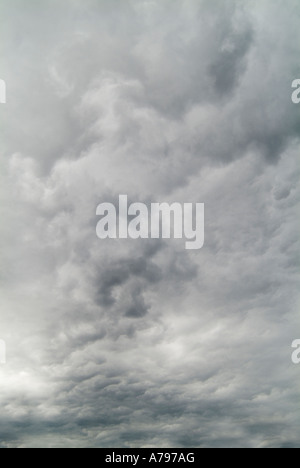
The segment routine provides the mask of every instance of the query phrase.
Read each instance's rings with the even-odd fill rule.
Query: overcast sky
[[[7,342],[7,364],[0,367],[0,447],[300,447],[299,366],[291,364],[291,342],[299,336],[299,172],[300,107],[291,102],[291,82],[300,76],[300,0],[0,0],[0,77],[7,82],[7,104],[0,107],[0,338]],[[96,236],[96,206],[102,202],[117,202],[119,194],[128,194],[130,202],[205,202],[205,245],[202,250],[186,251],[181,241],[155,240],[99,240]]]

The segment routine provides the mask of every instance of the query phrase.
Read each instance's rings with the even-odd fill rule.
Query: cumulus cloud
[[[1,272],[0,279],[1,337],[7,344],[7,365],[0,367],[1,408],[0,443],[2,447],[293,447],[299,446],[298,368],[291,363],[291,345],[298,331],[299,237],[299,110],[291,101],[291,84],[299,72],[299,12],[298,0],[281,1],[135,0],[79,0],[28,2],[3,0],[1,7],[1,76],[7,83],[7,105],[1,106],[0,239]],[[206,206],[205,247],[199,251],[186,251],[182,241],[152,240],[99,240],[96,235],[96,206],[102,202],[117,203],[119,194],[127,194],[130,202],[203,202]]]

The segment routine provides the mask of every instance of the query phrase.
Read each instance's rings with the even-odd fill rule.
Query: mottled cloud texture
[[[7,105],[1,105],[0,212],[0,338],[7,342],[7,364],[0,367],[0,446],[11,447],[298,447],[300,438],[299,368],[291,363],[291,342],[299,337],[299,166],[300,108],[291,101],[291,82],[300,76],[300,0],[0,0],[0,76],[7,84]],[[186,251],[182,241],[152,240],[99,240],[96,236],[96,207],[101,202],[117,202],[119,194],[128,194],[130,202],[204,202],[206,207],[205,246],[201,251]]]

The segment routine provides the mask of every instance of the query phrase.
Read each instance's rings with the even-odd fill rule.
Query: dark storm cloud
[[[7,340],[7,365],[0,368],[1,396],[0,446],[5,447],[134,447],[232,447],[299,447],[298,368],[290,363],[290,345],[298,328],[299,240],[299,109],[291,103],[291,87],[299,54],[299,0],[252,2],[194,0],[134,1],[78,0],[29,2],[12,0],[1,3],[1,77],[7,81],[8,103],[0,108],[3,133],[1,140],[0,208],[1,266],[0,281],[1,339]],[[99,241],[96,236],[96,206],[103,201],[118,204],[118,194],[127,194],[130,202],[204,202],[206,206],[206,242],[202,251],[187,252],[180,241]]]
[[[251,31],[246,30],[243,34],[243,36],[232,37],[230,46],[226,47],[224,44],[224,49],[219,51],[218,55],[214,59],[214,63],[212,63],[210,70],[217,94],[221,96],[227,96],[230,92],[234,90],[242,73],[242,66],[246,64],[243,60],[251,45],[252,36]]]
[[[132,276],[146,283],[154,284],[160,281],[162,276],[160,269],[152,261],[148,259],[145,251],[144,257],[136,258],[126,258],[125,260],[119,259],[112,263],[110,258],[106,260],[107,265],[103,265],[96,283],[97,292],[96,297],[96,302],[100,305],[108,306],[114,304],[117,300],[112,298],[113,289],[126,283]]]

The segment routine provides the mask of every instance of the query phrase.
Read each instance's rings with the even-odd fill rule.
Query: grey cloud
[[[218,56],[215,58],[215,62],[211,65],[210,70],[211,74],[217,94],[221,96],[227,96],[230,92],[234,90],[239,80],[239,78],[244,70],[242,68],[245,61],[245,56],[251,46],[252,32],[246,30],[242,36],[233,37],[227,44],[225,42],[222,49],[218,52]]]
[[[7,343],[7,365],[0,367],[0,447],[244,447],[299,447],[298,368],[291,363],[290,345],[298,331],[299,237],[299,110],[291,101],[291,83],[298,71],[299,1],[167,0],[161,1],[76,0],[2,1],[1,11],[3,18],[0,34],[4,55],[0,60],[1,77],[7,81],[8,103],[0,108],[3,133],[0,144],[0,241],[0,337]],[[100,241],[96,236],[96,206],[102,202],[118,203],[118,194],[127,194],[130,202],[204,202],[206,206],[206,241],[202,251],[187,252],[180,241]]]

